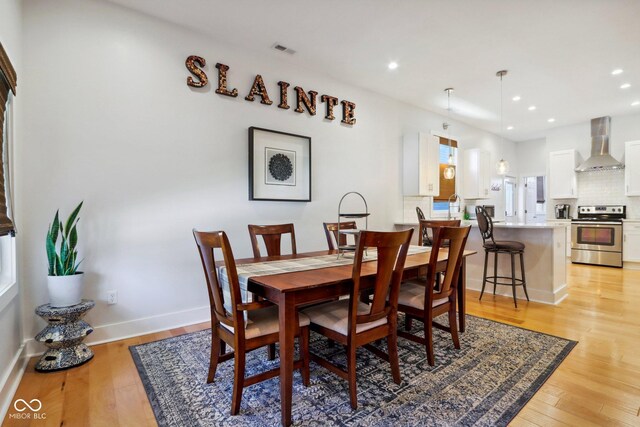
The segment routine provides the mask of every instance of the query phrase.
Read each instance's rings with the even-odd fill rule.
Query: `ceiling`
[[[593,117],[640,113],[640,106],[630,106],[640,98],[640,0],[401,0],[322,0],[228,0],[108,0],[132,9],[188,27],[230,44],[253,51],[261,51],[300,67],[325,73],[340,81],[376,92],[442,114],[446,114],[446,87],[455,87],[452,99],[452,118],[495,133],[500,133],[500,82],[495,72],[504,68],[509,71],[504,80],[504,136],[518,142],[540,137],[549,129],[587,121]],[[293,56],[272,49],[276,42],[297,51]],[[392,61],[398,62],[398,69],[389,70],[387,64]],[[617,67],[625,70],[621,75],[610,74]],[[622,83],[631,83],[631,88],[620,89]],[[519,102],[511,101],[516,94],[522,97]],[[527,109],[534,104],[537,110]]]

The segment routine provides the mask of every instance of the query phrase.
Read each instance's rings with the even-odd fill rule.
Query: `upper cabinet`
[[[553,199],[568,199],[577,198],[577,181],[575,169],[578,164],[578,152],[574,149],[550,152],[549,165],[549,196]]]
[[[625,196],[640,196],[640,141],[629,141],[625,143]]]
[[[465,199],[485,199],[489,198],[491,181],[491,157],[488,151],[480,149],[468,149],[464,151],[463,174],[463,184],[462,197]]]
[[[403,192],[405,196],[438,196],[439,192],[439,138],[427,133],[417,133],[404,135],[403,180]]]

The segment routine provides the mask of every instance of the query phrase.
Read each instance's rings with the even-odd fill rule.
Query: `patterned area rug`
[[[506,426],[565,358],[577,342],[543,334],[467,315],[467,331],[460,335],[462,349],[455,350],[449,334],[435,329],[436,366],[428,366],[424,347],[402,338],[398,339],[402,384],[396,385],[392,380],[389,365],[362,348],[357,354],[358,410],[352,410],[349,403],[348,383],[311,361],[311,386],[303,387],[298,371],[294,376],[293,403],[292,413],[294,425],[315,426],[335,425],[340,426]],[[277,426],[280,422],[279,379],[274,378],[244,389],[240,415],[229,416],[233,373],[233,360],[219,365],[214,383],[206,384],[210,346],[210,331],[206,330],[136,346],[130,348],[159,426]],[[329,347],[325,338],[311,332],[311,351],[345,365],[344,351],[341,346]],[[278,366],[278,361],[267,361],[266,350],[258,349],[247,356],[247,375]],[[414,332],[420,331],[421,322],[414,322]]]

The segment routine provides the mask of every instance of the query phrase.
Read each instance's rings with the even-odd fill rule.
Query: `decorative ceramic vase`
[[[83,287],[83,282],[84,274],[80,272],[76,274],[65,276],[47,276],[47,281],[50,303],[51,307],[66,307],[75,305],[81,302]]]

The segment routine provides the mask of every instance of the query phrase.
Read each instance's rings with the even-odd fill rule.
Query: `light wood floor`
[[[573,351],[511,424],[515,426],[545,426],[640,425],[640,307],[640,271],[624,270],[612,268],[569,265],[569,297],[557,306],[522,302],[516,311],[510,298],[487,295],[478,303],[478,292],[468,291],[468,313],[510,324],[579,341]],[[34,371],[35,359],[31,361],[17,391],[16,398],[41,399],[46,420],[4,420],[3,426],[155,426],[154,417],[128,349],[132,345],[177,335],[205,328],[205,323],[106,344],[94,346],[95,358],[81,367],[57,373],[39,374]]]

